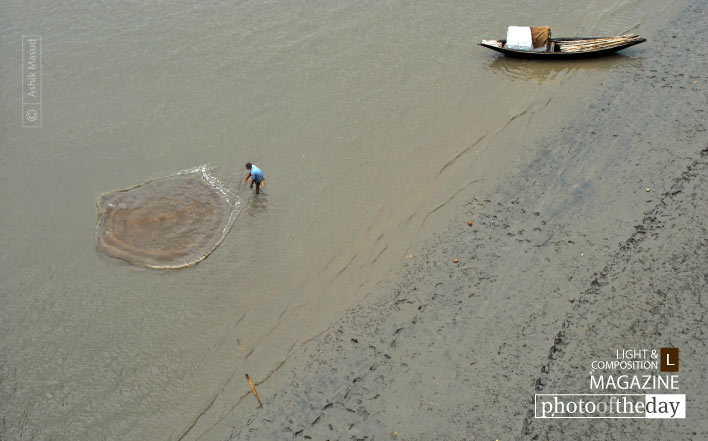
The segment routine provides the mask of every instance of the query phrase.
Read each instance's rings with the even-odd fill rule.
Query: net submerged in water
[[[175,175],[146,182],[137,186],[105,194],[98,199],[98,219],[96,227],[96,237],[97,249],[106,255],[124,260],[135,265],[158,269],[176,269],[191,266],[203,260],[221,243],[228,233],[232,224],[238,203],[234,204],[218,181],[209,175],[205,167],[200,168]]]

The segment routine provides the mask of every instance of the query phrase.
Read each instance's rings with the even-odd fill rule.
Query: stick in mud
[[[263,405],[261,399],[260,399],[258,394],[256,391],[252,381],[247,373],[245,375],[248,381],[252,391],[254,395],[258,401],[259,405],[259,407],[263,407]]]

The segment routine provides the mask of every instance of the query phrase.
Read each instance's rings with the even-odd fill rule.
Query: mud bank
[[[690,43],[707,39],[708,4],[693,2],[645,44],[641,66],[632,63],[579,106],[581,113],[569,116],[553,134],[529,146],[501,180],[466,205],[462,214],[407,260],[398,288],[347,311],[335,325],[295,353],[266,381],[256,384],[265,407],[258,409],[246,383],[237,409],[201,438],[250,440],[299,439],[334,440],[367,439],[448,440],[471,439],[704,439],[708,437],[708,398],[705,297],[708,292],[708,142],[705,110],[708,105],[707,47]],[[535,420],[533,400],[535,393],[587,393],[590,361],[610,358],[618,348],[657,348],[671,346],[681,348],[680,391],[666,392],[687,394],[686,420]]]

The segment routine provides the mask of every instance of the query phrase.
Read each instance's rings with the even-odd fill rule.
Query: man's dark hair
[[[247,163],[246,163],[245,167],[250,170],[252,168],[252,164],[249,162]]]

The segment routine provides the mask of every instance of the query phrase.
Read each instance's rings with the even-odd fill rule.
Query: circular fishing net
[[[102,195],[97,202],[98,216],[95,235],[98,250],[106,255],[121,259],[135,265],[158,269],[176,269],[194,265],[207,257],[226,237],[237,214],[240,203],[237,196],[211,175],[205,165],[176,175],[148,181],[142,184]]]

